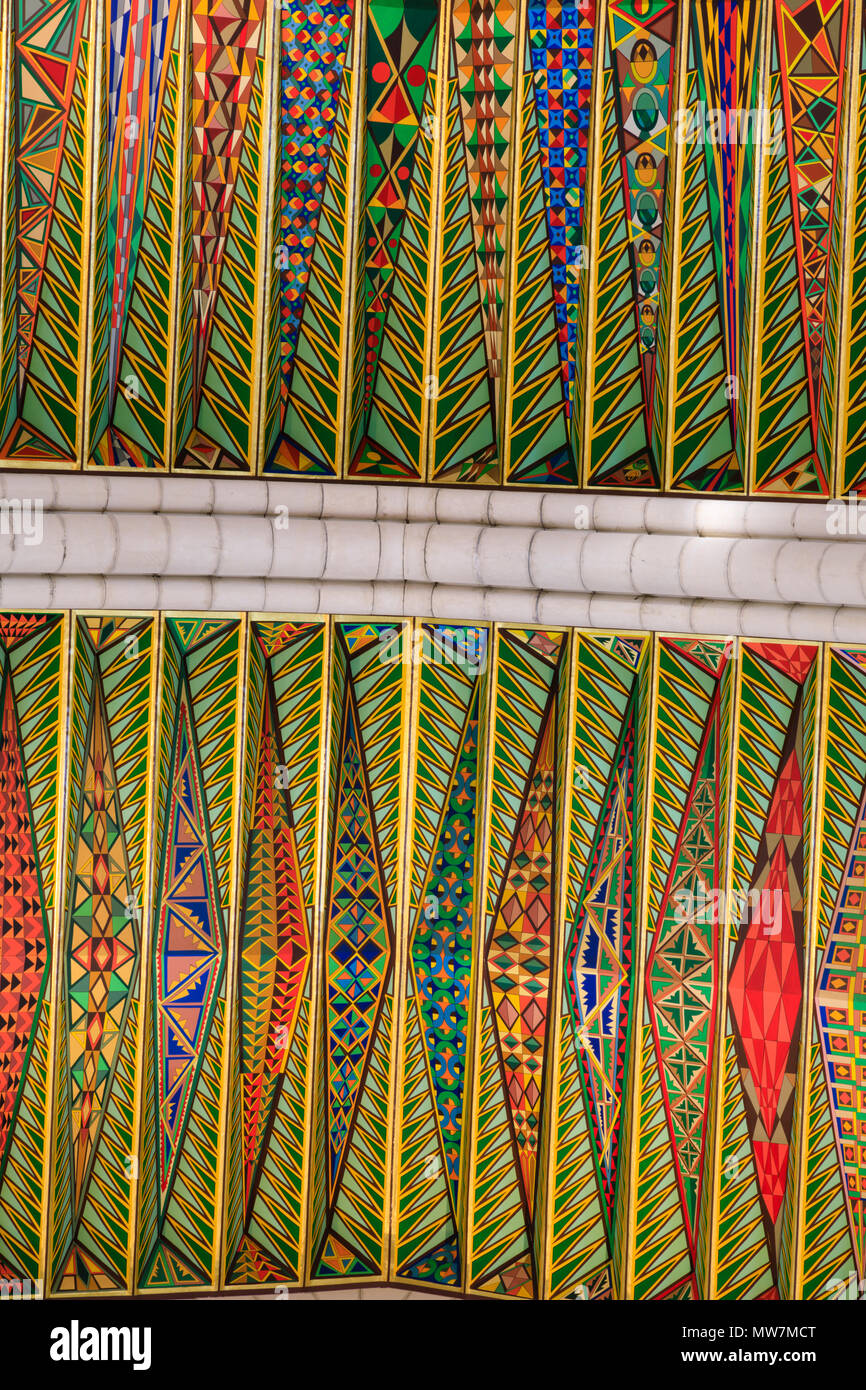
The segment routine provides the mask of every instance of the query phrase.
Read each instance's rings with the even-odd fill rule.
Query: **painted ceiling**
[[[866,1012],[866,651],[863,647],[342,618],[59,614],[0,614],[0,1278],[13,1289],[41,1285],[50,1297],[382,1284],[505,1299],[834,1299],[866,1278]]]
[[[248,472],[429,482],[818,497],[862,490],[866,476],[866,41],[861,0],[450,0],[281,0],[105,0],[12,0],[1,65],[10,113],[3,132],[3,215],[0,230],[0,458],[8,466]]]

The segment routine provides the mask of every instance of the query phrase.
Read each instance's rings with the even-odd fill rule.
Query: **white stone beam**
[[[433,488],[337,483],[136,476],[9,474],[0,476],[0,604],[5,608],[109,607],[359,613],[772,636],[866,641],[866,515],[860,535],[859,503],[786,503]]]

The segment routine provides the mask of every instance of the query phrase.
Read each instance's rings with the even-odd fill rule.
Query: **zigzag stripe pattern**
[[[180,76],[180,59],[176,48],[165,54],[163,84],[148,179],[146,184],[135,272],[129,283],[124,329],[119,342],[116,375],[118,387],[109,409],[108,335],[104,331],[95,335],[100,348],[92,363],[93,390],[91,413],[91,464],[106,467],[166,469],[172,460],[171,417],[165,403],[170,400],[173,326],[169,309],[174,300],[173,279],[177,272],[175,243],[177,164],[179,125],[178,87]],[[108,309],[107,284],[102,286],[102,312],[107,329]],[[167,29],[166,42],[175,37],[173,21]],[[106,233],[100,228],[100,244],[105,245]]]
[[[738,1286],[750,1296],[785,1297],[790,1286],[790,1204],[795,1195],[796,1178],[791,1162],[794,1141],[792,1088],[798,1065],[802,989],[802,910],[808,887],[808,824],[803,815],[803,788],[808,786],[814,756],[802,731],[809,725],[816,652],[814,645],[743,643],[730,889],[737,904],[750,904],[729,917],[729,1021],[726,1026],[721,1163],[723,1171],[719,1202],[719,1254],[716,1297],[739,1297]],[[749,1254],[753,1278],[742,1285],[738,1269]],[[736,1084],[728,1067],[734,1042],[741,1080]],[[772,1024],[761,1024],[775,997],[778,1005]],[[773,960],[766,984],[760,961]],[[762,1068],[760,1093],[753,1080],[756,1066]],[[761,923],[776,922],[773,933],[765,933]],[[734,1235],[746,1231],[742,1241],[738,1253]]]
[[[229,1250],[236,1249],[227,1280],[228,1284],[243,1286],[300,1281],[302,1273],[303,1168],[302,1164],[306,1127],[306,1076],[299,1063],[309,1055],[309,1003],[305,998],[300,1004],[293,1045],[288,1057],[282,1084],[274,1108],[266,1159],[263,1165],[247,1230],[242,1229],[243,1211],[240,1207],[237,1232],[229,1242]],[[239,1126],[239,1111],[234,1122]]]
[[[449,1190],[448,1173],[442,1160],[439,1126],[432,1096],[424,1033],[417,996],[407,1000],[402,1080],[403,1088],[403,1106],[400,1139],[401,1163],[397,1260],[398,1273],[403,1277],[447,1286],[459,1283],[460,1272],[455,1221]],[[443,1259],[439,1247],[447,1247],[451,1258]]]
[[[541,723],[553,676],[552,664],[539,652],[520,643],[517,629],[510,636],[504,633],[499,637],[495,656],[503,702],[494,715],[494,780],[490,790],[489,858],[490,864],[487,876],[486,910],[488,926],[493,915],[507,863],[525,787],[527,768],[541,729]],[[558,635],[549,640],[551,652],[558,651]]]
[[[478,1290],[502,1267],[527,1260],[530,1246],[521,1212],[521,1187],[507,1120],[506,1100],[496,1048],[492,1009],[486,1002],[482,1005],[479,1037],[479,1057],[476,1080],[477,1094],[473,1161],[474,1177],[470,1261],[470,1288]]]
[[[439,20],[437,7],[428,0],[411,7],[394,7],[372,0],[368,10],[367,40],[365,213],[359,254],[363,255],[363,297],[357,303],[355,360],[362,371],[353,383],[356,398],[351,445],[350,474],[377,472],[384,476],[420,478],[423,471],[421,439],[424,414],[428,275],[431,253],[433,178],[433,148],[440,75],[434,72]]]
[[[717,968],[718,909],[709,905],[725,881],[721,849],[724,821],[721,789],[728,781],[729,765],[719,762],[718,687],[731,645],[662,639],[659,650],[659,694],[656,717],[648,903],[647,997],[655,1055],[650,1061],[644,1048],[638,1105],[638,1192],[657,1192],[673,1185],[680,1210],[680,1230],[671,1216],[664,1225],[653,1201],[637,1205],[635,1242],[636,1296],[646,1297],[686,1278],[688,1295],[696,1296],[697,1224],[702,1204],[708,1093],[712,1069]],[[685,1263],[677,1270],[669,1263],[686,1242]],[[660,1106],[665,1118],[665,1135],[659,1127],[654,1106]],[[655,1174],[651,1180],[644,1175],[645,1165]]]
[[[750,884],[752,868],[757,856],[760,836],[768,816],[775,777],[798,686],[781,666],[761,659],[761,647],[750,642],[742,648],[743,684],[746,696],[740,711],[741,732],[737,773],[737,799],[731,848],[734,886],[744,893]],[[780,661],[784,661],[785,648],[779,646]]]
[[[403,663],[386,658],[394,643],[398,651],[407,629],[374,623],[339,623],[337,643],[340,653],[338,683],[340,729],[332,725],[337,765],[330,784],[331,863],[326,913],[325,976],[328,991],[325,1024],[325,1131],[316,1117],[316,1165],[327,1194],[327,1211],[322,1212],[323,1194],[313,1191],[321,1225],[312,1254],[312,1278],[374,1277],[385,1268],[384,1230],[391,1098],[395,959],[395,916],[400,899],[397,871],[401,837],[401,779],[404,726]]]
[[[574,1155],[552,1179],[552,1297],[569,1296],[573,1278],[584,1284],[600,1263],[622,1258],[616,1247],[620,1223],[614,1207],[627,1183],[616,1183],[617,1165],[611,1146],[620,1127],[617,1118],[603,1136],[599,1125],[624,1094],[623,1049],[625,1038],[617,1005],[623,986],[623,955],[615,954],[614,937],[627,950],[622,934],[635,929],[630,903],[618,896],[628,874],[624,866],[629,853],[623,841],[616,856],[609,853],[617,836],[628,834],[622,799],[626,787],[616,782],[616,761],[630,712],[640,663],[647,650],[644,641],[599,638],[579,639],[575,674],[572,788],[566,788],[569,810],[566,841],[565,940],[569,943],[564,969],[561,1028],[569,1030],[568,1042],[562,1041],[553,1135],[573,1134]],[[591,974],[593,939],[606,942],[601,952],[610,980],[610,1016],[595,1009],[589,993],[596,984]],[[599,906],[584,908],[595,895]],[[630,747],[634,749],[635,730],[632,723]],[[615,1041],[608,1036],[609,1026],[615,1027]],[[630,991],[627,968],[625,986]]]
[[[114,0],[106,19],[109,54],[109,80],[100,115],[100,165],[92,376],[91,413],[91,456],[103,464],[125,467],[166,467],[168,453],[163,410],[171,385],[168,361],[172,212],[177,93],[170,80],[177,79],[176,27],[177,5],[165,0],[152,7],[143,0]],[[149,437],[136,404],[142,399],[151,427]],[[142,295],[148,304],[149,318],[142,316]],[[152,354],[161,345],[161,357]]]
[[[17,786],[42,884],[28,887],[22,834],[7,855],[9,919],[40,885],[58,995],[36,992],[24,1066],[13,1098],[0,1183],[0,1282],[44,1278],[50,1296],[197,1292],[386,1282],[508,1300],[850,1298],[862,1262],[858,1117],[856,989],[866,775],[866,649],[850,645],[625,634],[397,621],[211,615],[0,614],[6,771],[18,746]],[[291,876],[310,914],[300,981],[287,1018],[264,938],[249,961],[242,871],[273,820],[295,836]],[[162,980],[161,913],[204,929],[219,914],[236,973],[227,975],[223,942],[199,980]],[[115,945],[130,905],[142,911],[136,942],[150,979],[94,958],[83,978],[78,930],[110,901]],[[351,891],[373,882],[388,924],[333,923],[335,847],[342,836]],[[669,909],[680,886],[726,889],[721,934]],[[173,840],[202,892],[165,891]],[[367,1031],[342,1042],[338,971]],[[22,957],[4,941],[0,1003],[9,1012]],[[765,935],[764,888],[781,893],[781,928]],[[336,1167],[332,1166],[334,1096],[346,1090]],[[158,1026],[167,999],[185,1037],[167,1039]],[[384,965],[362,956],[375,934],[388,941]],[[591,986],[608,1000],[604,1026],[591,1017]],[[286,1025],[288,1049],[273,1045],[277,1023]]]
[[[495,388],[499,382],[504,291],[506,231],[505,207],[507,198],[513,94],[509,71],[513,69],[517,10],[511,0],[453,0],[452,44],[457,68],[466,154],[466,167],[477,256],[488,370]]]
[[[861,790],[866,781],[866,749],[862,735],[866,727],[866,671],[856,663],[859,653],[836,649],[829,652],[829,684],[833,694],[827,710],[828,732],[825,766],[824,796],[820,820],[822,868],[819,886],[819,946],[825,942],[844,874],[852,830],[859,807]]]
[[[366,434],[354,457],[351,472],[360,476],[373,472],[397,478],[420,478],[423,474],[423,448],[427,331],[431,311],[428,282],[431,257],[431,225],[434,177],[432,135],[438,98],[438,75],[430,73],[412,158],[412,180],[399,230],[399,244],[390,278],[384,283],[376,298],[382,299],[381,330],[367,336],[379,338],[377,364],[366,394]]]
[[[489,791],[488,851],[482,1022],[479,1045],[479,1088],[473,1152],[476,1180],[469,1260],[471,1286],[479,1291],[534,1298],[539,1280],[535,1226],[538,1215],[535,1175],[540,1133],[539,1117],[549,1033],[550,946],[549,921],[555,875],[552,864],[557,825],[552,787],[556,777],[552,732],[556,723],[556,680],[562,653],[561,634],[514,629],[496,634],[497,684],[493,713],[493,778]]]
[[[848,6],[845,0],[776,0],[775,8],[785,100],[787,131],[796,183],[795,223],[802,279],[803,309],[808,345],[810,391],[813,423],[817,426],[827,315],[827,288],[831,248],[830,229],[832,220],[839,147],[839,129],[843,88],[842,61],[846,49]]]
[[[81,0],[11,0],[0,275],[0,449],[9,467],[341,477],[451,484],[810,497],[863,488],[866,412],[862,257],[865,47],[854,0],[528,0],[398,0],[288,0],[273,13],[261,0]]]
[[[447,1285],[461,1283],[460,1176],[464,1146],[464,1115],[472,946],[475,924],[476,838],[480,821],[478,770],[478,686],[486,664],[488,633],[484,630],[424,624],[414,636],[422,654],[412,858],[410,862],[409,951],[403,1069],[402,1159],[399,1183],[396,1264],[405,1277]]]
[[[36,1280],[39,1274],[42,1243],[42,1210],[46,1172],[49,1046],[49,1010],[44,1006],[36,1021],[14,1126],[7,1147],[0,1189],[0,1265],[4,1278]]]
[[[581,740],[575,751],[574,785],[571,791],[571,815],[569,821],[569,870],[571,881],[566,902],[566,919],[570,926],[578,892],[587,872],[603,800],[610,776],[612,759],[633,685],[635,668],[646,647],[641,638],[610,651],[602,637],[582,636],[578,640],[576,658],[576,708],[581,714]]]
[[[656,719],[656,760],[654,772],[653,823],[647,886],[648,917],[651,923],[658,920],[669,872],[673,864],[694,773],[721,665],[730,651],[730,645],[724,642],[695,644],[687,640],[663,640],[660,650],[660,695]]]
[[[763,1224],[759,1194],[753,1159],[748,1140],[748,1127],[733,1038],[724,1039],[722,1083],[723,1097],[721,1140],[722,1161],[718,1207],[718,1244],[715,1297],[729,1299],[753,1299],[770,1294],[774,1287]]]
[[[178,414],[191,419],[191,425],[179,430],[177,469],[250,472],[252,465],[253,423],[258,414],[255,386],[257,364],[248,347],[255,339],[256,306],[262,249],[258,231],[261,212],[263,162],[262,129],[264,14],[261,0],[194,0],[192,12],[192,140],[189,176],[192,192],[185,231],[192,249],[190,298],[183,307],[193,312],[181,321],[186,342],[183,374],[178,386]]]

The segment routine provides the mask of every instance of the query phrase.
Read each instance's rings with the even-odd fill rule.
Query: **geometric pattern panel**
[[[319,810],[322,802],[324,694],[327,630],[324,622],[277,622],[263,619],[251,622],[248,640],[247,703],[242,811],[243,877],[239,910],[228,1126],[228,1171],[226,1201],[226,1281],[230,1286],[298,1282],[304,1278],[302,1232],[306,1202],[313,1030],[315,935],[320,855]]]
[[[475,1292],[527,1298],[539,1297],[543,1276],[543,1247],[547,1198],[547,1136],[543,1122],[553,1036],[554,926],[558,911],[563,745],[558,737],[566,703],[567,646],[563,632],[508,629],[497,632],[489,735],[487,857],[484,886],[476,1045],[477,1086],[470,1185],[469,1285]]]
[[[767,96],[774,127],[772,144],[763,162],[764,198],[759,223],[759,354],[757,383],[758,437],[754,460],[754,486],[761,492],[826,496],[832,480],[834,416],[833,392],[837,366],[839,309],[832,290],[840,284],[844,71],[849,38],[849,5],[842,0],[776,0],[773,11]]]
[[[727,971],[721,1156],[724,1173],[718,1196],[720,1255],[717,1272],[718,1296],[791,1297],[792,1239],[798,1182],[796,1155],[802,1113],[796,1098],[802,1083],[804,1006],[807,996],[805,952],[806,908],[811,880],[810,854],[819,650],[806,644],[742,643],[728,910]]]
[[[123,1292],[132,1288],[139,1100],[135,1065],[141,1049],[143,939],[150,916],[150,855],[148,819],[154,751],[156,621],[151,617],[80,617],[76,622],[70,720],[70,793],[59,1002],[55,1156],[51,1237],[51,1282],[56,1293]]]
[[[558,985],[558,1056],[551,1126],[551,1297],[590,1296],[587,1290],[618,1285],[625,1275],[623,1256],[624,1212],[629,1204],[631,1145],[628,1099],[633,1083],[640,891],[644,809],[648,721],[648,692],[653,645],[644,637],[617,637],[601,634],[580,636],[575,643],[571,698],[570,759],[564,791],[568,813],[564,831],[564,922]]]
[[[485,739],[489,635],[487,629],[426,624],[417,629],[418,675],[418,720],[413,753],[414,821],[411,832],[405,997],[400,1028],[402,1100],[398,1123],[397,1247],[395,1257],[397,1277],[426,1285],[462,1288],[465,1259],[465,1189],[467,1162],[468,1071],[474,963],[478,956],[477,903],[483,806],[481,753]]]
[[[92,202],[88,190],[94,131],[88,129],[88,110],[94,95],[100,48],[95,29],[97,6],[86,0],[73,6],[45,1],[14,0],[6,19],[4,90],[10,105],[4,161],[4,208],[0,289],[0,456],[11,465],[62,468],[80,466],[83,453],[84,360],[88,326],[88,262],[92,233]]]
[[[866,104],[866,41],[856,0],[528,0],[283,0],[105,0],[105,4],[10,0],[4,78],[9,108],[0,235],[0,460],[6,467],[370,479],[395,482],[818,498],[866,489],[866,351],[863,334]]]
[[[158,753],[155,770],[154,819],[155,823],[154,910],[147,965],[149,1002],[143,1054],[143,1107],[139,1170],[139,1223],[137,1288],[143,1292],[213,1286],[217,1278],[222,1174],[220,1114],[227,1082],[228,960],[234,929],[238,784],[240,757],[238,715],[243,676],[243,620],[168,615],[163,619]]]
[[[863,930],[866,781],[866,656],[857,648],[831,648],[825,658],[828,668],[824,695],[822,755],[824,793],[818,808],[818,901],[814,931],[814,1002],[809,1032],[810,1066],[805,1103],[805,1159],[807,1187],[804,1209],[804,1297],[830,1298],[839,1281],[864,1278],[864,1206],[866,1202],[866,1173],[864,1169],[866,1020],[863,1013],[863,976],[866,947]]]
[[[2,673],[0,769],[3,880],[0,901],[0,1274],[10,1287],[29,1293],[44,1276],[45,1239],[44,1228],[49,1170],[51,1029],[59,1011],[52,995],[52,967],[58,935],[58,908],[62,900],[60,842],[62,819],[60,792],[64,778],[66,620],[61,615],[1,614],[0,619],[0,669]]]
[[[410,632],[402,623],[347,621],[335,623],[331,654],[328,785],[325,798],[327,867],[324,904],[317,1067],[314,1086],[313,1152],[311,1162],[310,1277],[316,1281],[380,1279],[387,1274],[389,1241],[386,1227],[389,1199],[397,983],[401,963],[403,895],[401,857],[405,834],[402,774],[406,758],[408,675],[412,665],[404,658]]]
[[[665,638],[659,643],[654,775],[649,838],[644,1012],[637,1103],[639,1137],[636,1148],[639,1196],[636,1211],[636,1260],[642,1265],[635,1296],[705,1297],[707,1270],[703,1250],[714,1173],[706,1157],[714,1127],[711,1107],[721,963],[720,938],[723,932],[733,675],[730,642]]]
[[[396,1285],[499,1300],[830,1300],[865,1276],[866,647],[344,615],[0,613],[0,789],[4,875],[0,943],[0,1283],[58,1298]]]

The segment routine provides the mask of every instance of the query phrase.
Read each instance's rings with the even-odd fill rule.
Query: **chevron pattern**
[[[500,377],[502,318],[506,257],[506,220],[513,98],[512,74],[515,54],[516,6],[509,0],[453,0],[451,38],[457,70],[469,197],[476,249],[485,338],[487,370],[496,390]]]
[[[859,69],[851,73],[849,80],[848,99],[852,112],[852,136],[856,153],[853,187],[853,202],[848,267],[844,281],[850,294],[841,331],[848,336],[847,371],[839,386],[844,407],[840,412],[840,434],[835,492],[841,497],[853,490],[862,493],[866,472],[862,450],[866,444],[866,335],[862,307],[866,286],[866,269],[863,258],[866,245],[866,176],[863,165],[866,148],[866,33],[859,43]],[[855,42],[853,55],[857,57],[857,46]]]

